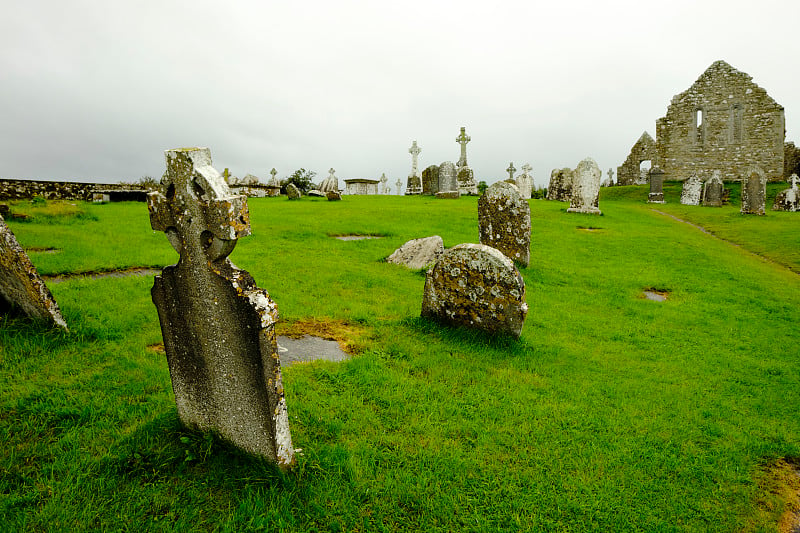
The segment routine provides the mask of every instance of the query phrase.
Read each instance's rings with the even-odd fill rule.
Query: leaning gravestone
[[[25,251],[19,244],[14,234],[6,224],[4,220],[0,215],[0,309],[16,306],[29,317],[43,319],[56,326],[67,329],[67,325],[55,300]]]
[[[574,171],[569,168],[564,168],[562,169],[555,169],[551,171],[551,177],[548,187],[547,200],[556,201],[570,201]]]
[[[694,206],[699,205],[702,188],[702,182],[694,171],[687,180],[684,181],[681,194],[680,203],[684,205],[692,205]]]
[[[446,251],[433,267],[427,272],[423,298],[421,315],[448,325],[480,329],[491,333],[506,334],[519,338],[528,309],[525,299],[525,286],[522,277],[511,260],[494,248],[479,244],[461,244]]]
[[[294,183],[290,183],[286,185],[287,198],[290,200],[296,200],[302,198],[302,193],[298,187]]]
[[[505,182],[497,182],[490,186],[478,200],[478,214],[480,243],[495,248],[517,263],[525,267],[529,266],[530,256],[531,221],[529,203],[522,199],[516,186]]]
[[[596,162],[591,158],[586,158],[578,164],[573,173],[572,187],[570,199],[570,206],[567,210],[568,213],[584,213],[601,215],[603,213],[599,209],[599,197],[600,181],[602,173]]]
[[[772,209],[776,211],[797,212],[800,208],[800,190],[798,190],[798,176],[794,173],[790,179],[790,188],[784,190],[778,193],[775,199]]]
[[[721,207],[723,203],[724,191],[724,184],[719,170],[714,170],[710,179],[705,182],[702,195],[702,205],[704,206]]]
[[[395,264],[399,264],[414,270],[424,268],[437,261],[444,252],[444,247],[442,238],[437,235],[429,237],[411,240],[405,243],[387,258],[387,262]]]
[[[152,297],[158,311],[179,418],[189,428],[215,432],[222,438],[248,452],[275,462],[282,467],[289,467],[294,460],[274,326],[278,314],[276,306],[265,290],[258,288],[249,273],[234,266],[227,257],[235,247],[238,238],[250,234],[249,215],[246,197],[231,194],[221,175],[213,168],[208,148],[185,148],[166,151],[167,170],[162,181],[166,193],[152,192],[148,196],[151,225],[154,230],[163,231],[180,256],[177,265],[165,267],[154,283]]]
[[[745,172],[741,188],[741,204],[740,213],[745,214],[765,215],[766,190],[766,176],[763,170],[759,166],[751,165]]]

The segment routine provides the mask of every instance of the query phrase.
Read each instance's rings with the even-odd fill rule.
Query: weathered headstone
[[[287,196],[289,200],[296,200],[302,197],[302,193],[298,187],[293,183],[288,183],[286,187]]]
[[[439,189],[436,193],[436,198],[459,198],[459,193],[455,166],[452,162],[446,161],[439,165]]]
[[[422,175],[422,195],[435,195],[439,190],[439,167],[436,165],[432,165],[423,170]]]
[[[664,172],[658,166],[654,166],[650,169],[649,174],[650,191],[648,195],[648,203],[657,203],[661,204],[665,203],[663,189]]]
[[[572,185],[574,174],[573,170],[569,168],[564,168],[560,169],[552,169],[550,181],[548,186],[547,199],[553,201],[570,201],[572,190]]]
[[[714,170],[711,178],[706,181],[703,188],[702,199],[702,205],[704,206],[721,207],[723,203],[724,191],[724,184],[719,170]]]
[[[402,265],[412,269],[419,269],[427,267],[439,259],[444,252],[444,247],[442,238],[438,235],[429,237],[411,240],[405,243],[387,258],[387,262]]]
[[[494,248],[479,244],[461,244],[446,251],[431,269],[427,272],[423,298],[421,315],[448,325],[480,329],[491,333],[506,334],[519,338],[528,309],[525,299],[525,285],[521,275],[510,259]]]
[[[323,193],[332,192],[330,191],[338,192],[339,190],[338,178],[335,175],[335,171],[332,167],[329,170],[329,175],[320,185],[319,190]]]
[[[398,178],[398,179],[395,183],[396,188],[397,192],[397,195],[402,195],[402,185],[403,185],[402,181]]]
[[[177,265],[165,267],[154,283],[152,297],[158,311],[179,417],[183,424],[190,428],[213,432],[247,452],[272,460],[282,467],[290,467],[294,459],[274,328],[278,309],[265,290],[258,288],[250,274],[234,266],[227,257],[234,248],[238,238],[250,234],[249,215],[246,197],[231,194],[221,175],[213,168],[209,150],[205,148],[185,148],[166,151],[165,193],[153,192],[148,197],[151,225],[154,230],[163,231],[180,256]]]
[[[522,199],[516,186],[505,182],[497,182],[490,186],[478,200],[478,214],[480,243],[495,248],[520,265],[528,267],[530,259],[531,220],[530,213],[530,207],[527,201]]]
[[[800,210],[800,192],[798,189],[798,176],[794,173],[789,180],[790,188],[784,190],[778,193],[775,199],[772,209],[776,211],[796,212]]]
[[[767,180],[764,171],[756,165],[751,165],[746,171],[742,180],[741,193],[741,206],[740,213],[745,214],[765,215],[766,187]]]
[[[468,167],[457,168],[457,175],[458,191],[460,195],[465,195],[478,196],[478,191],[477,184],[474,178],[474,170]]]
[[[596,162],[591,158],[586,158],[578,164],[573,173],[570,201],[570,206],[567,210],[568,213],[574,213],[603,214],[599,209],[599,195],[601,172]]]
[[[418,157],[421,152],[416,140],[414,140],[411,147],[409,148],[409,152],[412,156],[412,170],[408,177],[406,189],[406,195],[414,195],[422,193],[422,185],[418,169]]]
[[[702,182],[695,171],[684,181],[681,194],[680,203],[684,205],[699,205],[702,191]]]
[[[0,309],[6,309],[15,306],[31,318],[42,319],[66,330],[67,325],[55,300],[25,251],[19,244],[14,234],[0,215]]]
[[[530,173],[532,166],[527,163],[522,166],[522,173],[516,177],[516,184],[522,198],[526,200],[531,198],[533,187],[533,179]]]

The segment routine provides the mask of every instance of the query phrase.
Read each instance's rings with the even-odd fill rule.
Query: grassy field
[[[425,197],[346,197],[344,201],[250,199],[253,235],[241,240],[230,257],[277,301],[284,331],[308,323],[340,332],[356,355],[344,363],[315,362],[283,368],[293,442],[301,450],[296,468],[285,474],[212,438],[183,430],[178,422],[156,312],[150,300],[152,277],[76,278],[50,286],[72,331],[68,335],[19,318],[0,318],[0,512],[0,531],[180,530],[185,531],[773,531],[790,504],[781,465],[800,459],[800,349],[800,213],[747,217],[738,214],[738,204],[714,209],[678,205],[679,186],[666,184],[667,205],[646,205],[646,187],[619,187],[602,191],[602,217],[565,213],[566,204],[532,200],[531,266],[522,270],[530,311],[519,342],[439,327],[418,318],[425,275],[382,261],[408,239],[439,234],[447,247],[478,240],[476,198],[440,201]],[[79,205],[60,214],[8,222],[24,247],[61,250],[29,253],[43,275],[167,265],[178,259],[163,234],[152,233],[143,203]],[[375,234],[381,239],[341,242],[330,235]],[[665,303],[642,298],[645,288],[667,293]],[[719,239],[667,215],[704,226]]]

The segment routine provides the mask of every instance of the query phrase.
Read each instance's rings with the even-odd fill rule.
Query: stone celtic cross
[[[271,175],[273,180],[274,180],[276,175],[277,175],[277,170],[273,167],[271,171],[270,172]]]
[[[418,146],[416,140],[414,140],[411,147],[410,146],[409,152],[412,156],[412,168],[411,177],[418,176],[418,156],[421,152],[421,150]]]
[[[333,180],[335,176],[334,177],[335,171],[335,169],[331,168],[329,170],[329,179]]]
[[[514,173],[517,169],[514,166],[512,161],[509,166],[506,170],[509,174],[509,179],[513,180],[514,178]]]
[[[529,175],[530,171],[532,170],[532,166],[530,164],[526,163],[521,167],[524,175]]]
[[[460,135],[456,138],[456,142],[461,145],[461,153],[460,158],[457,164],[458,167],[467,167],[467,162],[466,147],[467,143],[471,141],[471,137],[465,134],[465,127],[460,127]]]

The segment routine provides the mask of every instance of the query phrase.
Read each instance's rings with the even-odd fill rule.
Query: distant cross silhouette
[[[418,156],[421,150],[418,146],[416,140],[414,140],[410,149],[409,148],[409,152],[412,156],[412,171],[411,176],[418,176]]]
[[[456,142],[461,145],[461,153],[460,158],[457,165],[459,167],[467,167],[467,162],[466,147],[467,143],[471,141],[471,137],[465,134],[465,127],[460,127],[460,135],[456,138]]]
[[[509,179],[514,179],[514,173],[517,169],[514,166],[512,161],[509,166],[506,170],[509,174]]]
[[[532,169],[531,165],[527,163],[521,167],[524,175],[529,175],[529,174]]]

